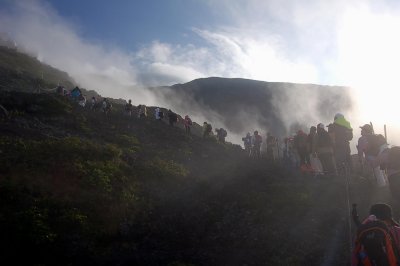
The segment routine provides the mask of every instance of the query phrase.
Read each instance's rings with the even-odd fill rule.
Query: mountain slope
[[[38,86],[44,88],[51,89],[60,84],[69,88],[72,88],[76,84],[68,74],[43,63],[32,57],[23,53],[19,52],[15,49],[9,48],[4,46],[0,46],[0,90],[6,90],[29,91],[31,92],[36,90]]]
[[[336,86],[325,86],[310,84],[301,84],[259,81],[243,79],[214,78],[196,79],[188,83],[174,85],[170,87],[153,88],[153,90],[163,95],[172,106],[179,111],[185,110],[194,114],[203,113],[205,118],[217,124],[224,124],[232,133],[241,134],[258,128],[264,131],[270,131],[274,134],[281,136],[292,133],[300,128],[307,130],[311,124],[322,122],[326,123],[332,120],[332,116],[337,112],[347,113],[352,108],[352,100],[349,88]]]
[[[123,106],[116,101],[109,117],[98,110],[82,108],[68,98],[50,93],[35,94],[20,92],[30,90],[32,74],[22,72],[6,82],[8,90],[0,90],[0,105],[8,109],[8,116],[0,114],[0,226],[3,234],[0,240],[0,252],[3,263],[19,265],[235,265],[346,265],[349,260],[346,223],[347,214],[343,179],[316,179],[282,163],[273,164],[265,159],[253,160],[246,157],[239,146],[219,143],[213,138],[201,139],[201,127],[196,123],[192,135],[185,135],[181,122],[174,128],[153,119],[153,108],[149,108],[149,117],[142,119],[123,115]],[[253,105],[271,112],[269,91],[276,93],[273,83],[271,89],[266,89],[263,82],[243,80],[205,79],[190,83],[193,87],[200,82],[197,93],[193,88],[197,101],[217,105],[221,112],[227,109],[233,111],[226,116],[236,119],[235,110]],[[360,202],[360,216],[365,216],[374,190],[365,182],[352,182],[351,186],[352,202]],[[257,93],[246,98],[242,93],[245,84],[250,84]],[[230,94],[217,89],[228,85],[240,84]]]

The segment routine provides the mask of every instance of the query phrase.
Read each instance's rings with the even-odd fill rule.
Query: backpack
[[[355,243],[354,256],[354,265],[361,266],[373,265],[386,266],[394,266],[399,265],[399,252],[395,242],[394,237],[389,228],[383,221],[373,221],[366,224],[363,224],[359,227]]]
[[[366,155],[368,155],[377,156],[379,153],[380,147],[385,144],[386,144],[386,140],[384,136],[380,134],[373,134],[367,136],[368,146],[367,150],[365,151]]]
[[[222,137],[226,137],[227,135],[227,131],[224,129],[220,129],[223,131],[221,133]]]
[[[260,145],[262,142],[262,137],[260,135],[256,135],[255,138],[255,142],[254,140],[255,144],[254,142],[255,145]]]
[[[400,147],[396,146],[391,148],[390,148],[388,153],[387,168],[389,169],[400,170]]]

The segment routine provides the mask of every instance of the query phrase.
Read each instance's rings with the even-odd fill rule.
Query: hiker
[[[242,138],[242,141],[244,142],[244,146],[245,152],[249,157],[251,154],[251,147],[252,143],[251,141],[252,137],[251,139],[251,134],[248,132],[245,137]]]
[[[91,99],[90,108],[91,110],[95,110],[97,106],[97,99],[93,96]]]
[[[70,96],[71,96],[73,100],[78,101],[80,95],[82,94],[80,88],[77,86],[71,91]]]
[[[56,92],[58,95],[65,96],[65,88],[63,86],[59,85],[56,87]]]
[[[275,160],[274,150],[276,146],[276,139],[272,134],[268,132],[267,134],[266,141],[266,146],[267,144],[266,151],[266,155],[268,160]]]
[[[83,95],[81,94],[78,99],[79,99],[78,103],[81,107],[85,107],[86,105],[86,99],[85,95]]]
[[[225,139],[227,135],[227,131],[225,129],[221,128],[219,129],[215,129],[217,136],[218,141],[224,143],[225,143]]]
[[[176,113],[172,112],[172,111],[170,108],[168,111],[168,118],[169,124],[170,126],[174,126],[174,124],[178,122],[178,117]]]
[[[300,162],[300,166],[304,165],[308,165],[310,164],[309,157],[308,143],[307,140],[308,136],[301,130],[298,130],[298,131],[294,138],[294,146],[299,156]]]
[[[330,136],[326,130],[324,124],[320,123],[317,126],[317,132],[316,136],[312,150],[312,156],[318,157],[322,165],[324,173],[332,174],[337,175],[336,165],[335,163],[333,147],[333,142]]]
[[[358,227],[355,243],[352,256],[352,266],[369,265],[399,265],[400,261],[399,255],[400,245],[400,226],[392,217],[392,209],[390,205],[382,203],[377,203],[370,207],[369,215],[361,224],[358,220],[358,214],[353,210],[353,218]]]
[[[206,122],[204,122],[203,125],[203,138],[209,137],[210,135],[211,133],[212,135],[212,128],[211,124],[209,124]]]
[[[253,158],[260,158],[260,150],[262,142],[262,139],[261,134],[260,136],[257,130],[255,132],[254,130],[254,135],[252,137],[252,150],[251,154]]]
[[[103,98],[102,107],[102,111],[106,114],[104,115],[108,115],[111,112],[112,106],[111,102],[106,98]]]
[[[371,163],[373,167],[379,167],[382,169],[386,169],[387,174],[387,178],[392,196],[395,199],[400,203],[400,146],[395,146],[390,148],[387,144],[381,146],[379,153],[375,160]]]
[[[309,130],[309,133],[307,137],[308,155],[309,160],[310,162],[311,168],[315,175],[319,175],[319,174],[323,173],[323,168],[321,162],[317,156],[313,156],[313,155],[312,151],[316,141],[317,135],[317,129],[315,126],[311,126]]]
[[[386,140],[384,136],[380,134],[374,134],[372,126],[368,124],[366,124],[361,127],[361,137],[359,138],[357,147],[359,160],[362,166],[364,165],[364,161],[371,167],[378,186],[382,187],[386,185],[386,180],[385,171],[381,170],[379,165],[377,166],[373,166],[374,161],[379,154],[382,145],[387,145]]]
[[[147,109],[146,105],[140,105],[137,107],[138,111],[138,118],[143,118],[147,117]]]
[[[309,154],[310,157],[312,150],[312,148],[316,139],[317,132],[317,128],[315,126],[311,126],[309,130],[309,133],[307,137],[307,143]]]
[[[155,110],[155,117],[157,121],[162,121],[163,117],[164,119],[164,114],[158,106]]]
[[[334,153],[336,164],[339,171],[339,168],[343,174],[343,170],[348,170],[350,173],[352,170],[351,153],[349,141],[353,139],[353,131],[351,126],[349,122],[344,118],[343,114],[337,113],[334,117],[334,121],[330,127],[329,132],[333,138],[334,149]]]
[[[186,115],[183,122],[184,122],[185,130],[186,133],[189,134],[190,134],[191,131],[192,121],[188,115]]]
[[[133,104],[132,106],[131,99],[129,99],[125,106],[125,115],[130,116],[132,116]]]

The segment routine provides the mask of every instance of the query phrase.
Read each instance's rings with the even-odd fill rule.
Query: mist
[[[400,6],[394,1],[375,2],[363,0],[328,3],[320,1],[263,1],[259,0],[243,1],[206,1],[211,13],[217,13],[221,17],[220,24],[212,28],[197,28],[188,26],[197,37],[203,40],[202,44],[191,43],[173,44],[158,39],[143,45],[137,50],[126,50],[103,40],[93,40],[83,36],[80,25],[63,19],[47,1],[17,1],[11,10],[0,10],[0,32],[5,33],[17,42],[19,49],[35,55],[40,60],[68,73],[80,86],[97,91],[104,96],[116,98],[132,99],[133,103],[168,107],[181,114],[189,114],[197,122],[209,121],[217,127],[233,128],[227,119],[204,103],[197,102],[189,95],[155,94],[146,88],[153,86],[162,86],[188,82],[194,79],[215,76],[231,78],[236,77],[267,81],[276,81],[309,84],[345,85],[352,88],[350,98],[341,100],[352,102],[352,107],[341,111],[333,101],[324,106],[326,114],[320,115],[321,103],[317,101],[325,93],[322,88],[318,98],[309,91],[284,90],[274,96],[275,114],[279,115],[289,135],[293,124],[315,125],[320,122],[327,124],[331,122],[335,113],[342,112],[354,127],[355,139],[359,136],[358,126],[373,121],[378,133],[382,133],[383,124],[387,124],[390,144],[399,143],[400,125],[396,118],[396,101],[399,95],[395,92],[400,82],[396,72],[400,63],[400,38],[395,36],[400,29]],[[258,129],[267,131],[275,129],[266,127],[255,110],[239,110],[237,115],[247,122],[235,127],[243,130],[232,130],[227,138],[239,144],[241,134]]]

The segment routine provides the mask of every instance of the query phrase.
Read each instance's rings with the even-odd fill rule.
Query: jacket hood
[[[351,130],[352,130],[352,128],[349,122],[343,117],[341,117],[337,118],[334,122],[336,124],[347,128]]]

